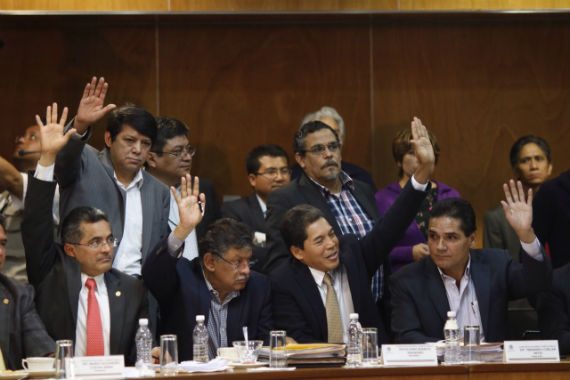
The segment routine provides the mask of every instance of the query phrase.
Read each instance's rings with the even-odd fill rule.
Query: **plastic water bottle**
[[[358,320],[360,314],[356,313],[350,313],[350,322],[348,328],[347,358],[346,366],[351,367],[356,367],[361,365],[362,361],[362,329],[360,324]]]
[[[197,362],[209,362],[208,349],[208,341],[209,337],[208,333],[207,328],[204,323],[205,319],[204,315],[196,315],[196,325],[193,331],[193,360]]]
[[[136,334],[135,338],[136,348],[137,357],[136,366],[139,370],[141,369],[148,368],[152,363],[151,353],[152,347],[152,335],[150,330],[148,327],[148,319],[142,317],[139,321],[139,327]]]
[[[444,364],[455,364],[460,363],[459,331],[459,330],[456,318],[456,311],[448,311],[447,316],[448,318],[444,326],[445,347],[444,356]]]

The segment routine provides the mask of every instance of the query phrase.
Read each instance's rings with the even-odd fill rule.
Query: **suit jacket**
[[[486,249],[482,250],[471,250],[470,255],[471,259],[470,270],[474,285],[480,312],[482,325],[486,341],[491,342],[504,341],[507,328],[507,304],[509,300],[530,296],[542,289],[548,288],[551,280],[552,271],[550,262],[542,249],[544,260],[541,262],[533,259],[521,249],[522,264],[514,261],[506,250]],[[427,257],[406,266],[392,276],[391,282],[392,296],[392,329],[397,343],[421,343],[443,339],[443,327],[447,319],[446,314],[450,309],[445,288],[439,272],[431,257]]]
[[[223,217],[229,217],[244,223],[254,232],[261,232],[266,234],[265,219],[257,198],[255,193],[247,197],[243,197],[234,201],[226,202],[222,205],[221,211]],[[252,260],[254,263],[253,269],[258,270],[262,270],[268,250],[266,247],[254,246]]]
[[[515,261],[519,261],[520,240],[506,219],[502,206],[499,205],[485,212],[484,219],[483,242],[483,248],[494,248],[507,249]]]
[[[28,278],[36,291],[36,303],[39,314],[46,326],[48,333],[55,339],[75,339],[78,303],[81,286],[81,266],[75,259],[66,255],[60,245],[54,242],[53,233],[53,224],[50,207],[56,183],[43,181],[30,177],[22,227],[22,233],[25,247]],[[146,290],[142,281],[113,269],[104,274],[109,301],[111,328],[110,333],[110,354],[124,354],[126,365],[133,365],[136,359],[134,339],[138,325],[138,319],[148,317]]]
[[[302,204],[309,204],[318,208],[324,213],[325,217],[334,230],[337,236],[342,236],[342,232],[337,222],[335,217],[318,187],[303,173],[300,177],[292,181],[285,186],[270,193],[268,198],[267,209],[266,227],[268,234],[268,250],[267,259],[263,271],[268,272],[275,267],[278,262],[291,256],[281,236],[280,229],[281,220],[287,211],[293,207]],[[373,190],[370,186],[357,180],[354,180],[355,189],[352,193],[358,202],[370,219],[374,220],[378,219],[378,214],[375,203]],[[385,266],[385,273],[389,274],[389,260],[386,260],[387,268]]]
[[[204,193],[206,200],[206,208],[204,211],[204,215],[201,221],[196,228],[196,233],[198,241],[204,236],[209,226],[215,221],[221,217],[220,207],[218,205],[216,192],[213,183],[208,179],[200,177],[199,190],[200,193]]]
[[[167,239],[164,239],[149,256],[143,267],[143,278],[149,289],[158,300],[161,312],[161,334],[176,334],[178,338],[179,361],[192,360],[193,352],[192,334],[196,323],[195,319],[196,315],[204,315],[208,324],[211,296],[205,282],[199,257],[190,261],[183,257],[179,259],[168,254]],[[273,328],[270,299],[270,282],[265,276],[252,271],[246,286],[237,297],[229,301],[227,320],[227,340],[230,345],[235,340],[244,340],[242,326],[248,326],[249,339],[262,339],[267,345],[269,332]]]
[[[389,256],[389,252],[398,241],[415,215],[419,206],[425,197],[426,192],[414,190],[409,182],[383,219],[379,221],[365,238],[359,240],[353,235],[345,235],[340,238],[340,263],[346,270],[355,313],[359,313],[359,320],[363,326],[374,326],[378,328],[379,343],[389,342],[387,322],[379,312],[370,289],[371,279],[378,268]],[[326,313],[318,288],[307,266],[291,256],[271,272],[273,311],[275,323],[277,328],[286,330],[288,335],[300,342],[326,342],[328,339]]]
[[[26,357],[45,356],[55,351],[55,343],[49,335],[35,309],[33,288],[29,285],[18,282],[0,274],[0,298],[2,302],[0,306],[0,346],[7,369],[15,370],[21,368],[21,360]]]
[[[91,206],[101,209],[107,215],[114,236],[121,241],[124,227],[126,193],[116,183],[114,179],[114,172],[108,148],[98,152],[75,134],[58,154],[55,165],[55,175],[60,186],[60,216],[62,221],[72,209],[78,206]],[[168,188],[145,171],[143,171],[143,183],[140,190],[141,194],[143,227],[142,232],[142,257],[143,261],[150,250],[163,238],[168,234],[168,222],[170,195]]]
[[[539,322],[539,326],[544,339],[557,339],[559,343],[560,354],[565,355],[570,355],[570,289],[568,285],[570,281],[570,263],[554,271],[552,288],[550,291],[542,293],[538,296],[537,307]]]

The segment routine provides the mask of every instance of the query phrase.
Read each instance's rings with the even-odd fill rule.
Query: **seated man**
[[[187,126],[179,120],[159,117],[157,121],[157,135],[146,160],[147,171],[164,184],[179,189],[181,177],[191,173],[192,160],[196,150],[189,142],[188,135],[189,131]],[[190,260],[198,256],[198,242],[203,236],[209,225],[220,217],[220,213],[213,184],[207,179],[202,178],[200,182],[200,192],[205,194],[206,204],[203,218],[194,231],[186,238],[183,256]],[[172,231],[179,222],[178,208],[171,194],[168,225]]]
[[[143,279],[159,303],[162,317],[161,334],[177,334],[180,360],[191,360],[193,355],[192,333],[196,323],[196,315],[204,315],[209,335],[209,357],[214,358],[219,347],[231,346],[233,341],[244,339],[242,327],[248,326],[249,339],[262,339],[267,345],[269,332],[273,327],[271,314],[270,293],[270,284],[267,277],[249,270],[249,261],[252,255],[252,236],[246,225],[229,218],[220,219],[211,225],[199,245],[199,257],[191,261],[180,255],[184,240],[200,221],[202,216],[201,210],[205,199],[204,193],[199,195],[199,180],[195,176],[193,188],[190,184],[190,175],[181,180],[180,195],[172,188],[171,189],[179,209],[180,222],[168,238],[163,240],[149,256],[143,267]]]
[[[221,212],[224,217],[230,217],[247,224],[254,233],[254,240],[253,259],[256,268],[262,268],[267,252],[265,247],[266,239],[265,217],[267,208],[266,204],[268,195],[273,191],[289,183],[290,179],[290,173],[288,157],[286,153],[281,147],[271,144],[265,144],[256,147],[247,155],[246,166],[249,182],[255,193],[234,201],[223,203]]]
[[[570,281],[570,263],[553,271],[553,284],[551,290],[540,294],[537,301],[537,306],[539,325],[543,339],[557,339],[559,343],[559,350],[561,355],[570,355],[570,288],[568,285]]]
[[[2,302],[0,309],[0,372],[5,369],[15,370],[21,368],[21,360],[26,357],[43,356],[53,353],[55,348],[55,343],[47,333],[44,326],[35,309],[33,288],[29,285],[25,285],[0,274],[0,298]],[[7,241],[4,218],[0,215],[0,270],[2,270],[6,254],[6,248]]]
[[[343,234],[340,241],[322,209],[306,204],[293,207],[285,215],[281,223],[280,232],[292,256],[280,263],[271,273],[273,312],[276,328],[287,330],[287,335],[299,342],[325,342],[338,343],[347,340],[347,329],[349,322],[349,313],[359,312],[361,325],[377,327],[379,343],[389,342],[387,323],[376,306],[370,285],[372,277],[380,265],[385,261],[393,247],[400,239],[426,195],[425,190],[434,167],[434,153],[425,128],[419,123],[413,123],[413,143],[418,161],[418,167],[412,178],[386,214],[365,237],[359,240],[354,234]]]
[[[504,188],[507,201],[501,201],[508,221],[517,234],[521,243],[521,263],[515,261],[506,250],[489,249],[477,250],[471,249],[475,243],[475,214],[469,202],[456,198],[449,198],[436,203],[430,212],[428,231],[428,244],[430,255],[401,269],[392,278],[392,329],[397,343],[417,343],[441,340],[447,311],[456,311],[458,324],[461,332],[466,325],[480,325],[481,339],[491,342],[504,341],[507,329],[507,304],[509,300],[530,296],[542,289],[549,287],[551,279],[551,265],[532,228],[532,190],[526,202],[522,185],[519,181],[517,189],[511,179],[509,188],[505,183]]]
[[[61,226],[63,244],[55,244],[51,206],[56,185],[53,179],[53,171],[56,154],[67,142],[75,130],[71,129],[66,135],[62,134],[67,108],[63,113],[61,121],[57,124],[57,106],[54,102],[53,110],[48,107],[45,127],[39,120],[42,151],[35,174],[29,181],[22,227],[22,234],[25,247],[28,278],[36,291],[37,309],[50,335],[55,339],[73,339],[76,356],[95,355],[124,354],[126,365],[133,365],[136,359],[134,339],[138,325],[138,318],[147,318],[147,294],[142,281],[111,268],[116,240],[113,235],[107,216],[101,210],[84,206],[73,209],[63,220]]]

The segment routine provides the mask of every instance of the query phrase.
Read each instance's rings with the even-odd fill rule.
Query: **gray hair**
[[[339,137],[341,145],[344,145],[345,133],[345,127],[343,118],[340,115],[337,110],[332,107],[328,106],[323,106],[322,108],[314,112],[308,114],[304,117],[302,121],[301,126],[305,124],[310,121],[320,120],[324,117],[330,118],[334,120],[339,127],[340,133]]]

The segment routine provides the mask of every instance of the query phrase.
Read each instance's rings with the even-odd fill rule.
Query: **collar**
[[[233,291],[227,294],[225,298],[223,304],[220,300],[219,293],[216,289],[215,290],[209,281],[208,280],[205,274],[203,269],[202,268],[202,273],[208,290],[209,292],[212,296],[215,301],[222,304],[222,305],[227,303],[233,299],[240,295],[240,291]]]
[[[104,273],[101,274],[93,277],[81,272],[81,279],[82,287],[85,287],[85,283],[87,279],[91,278],[95,280],[96,284],[96,291],[100,291],[98,290],[105,286],[104,277]]]
[[[263,214],[265,215],[267,208],[267,206],[265,202],[260,198],[258,194],[255,194],[256,197]]]
[[[316,283],[319,287],[323,284],[324,277],[327,272],[324,272],[311,267],[308,267],[313,278]],[[339,262],[339,266],[332,271],[328,272],[331,277],[333,283],[333,285],[336,280],[336,274],[338,273],[337,269],[341,266]]]
[[[352,191],[354,190],[354,182],[352,178],[345,172],[341,170],[339,174],[339,179],[341,182],[341,191],[344,189],[348,189]],[[323,186],[308,176],[307,176],[320,190],[325,197],[326,197],[333,194],[329,189]]]
[[[469,278],[470,276],[470,268],[471,258],[469,254],[469,257],[468,262],[463,275],[462,278]],[[438,270],[443,281],[447,280],[445,279],[450,279],[454,281],[456,280],[445,274],[440,268],[436,266]]]
[[[113,171],[113,175],[115,180],[117,184],[123,188],[124,190],[128,190],[135,186],[139,189],[142,187],[144,179],[142,169],[139,169],[137,173],[133,179],[126,188],[118,179],[115,171]]]

